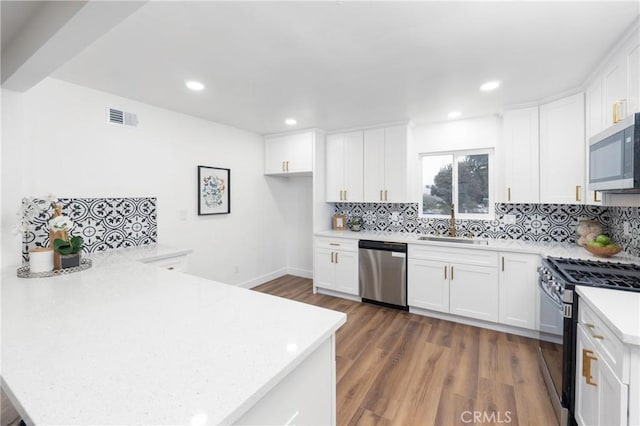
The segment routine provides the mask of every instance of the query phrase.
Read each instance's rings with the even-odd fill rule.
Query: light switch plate
[[[514,215],[509,214],[505,214],[503,218],[503,220],[504,224],[508,225],[512,225],[516,223],[516,216]]]

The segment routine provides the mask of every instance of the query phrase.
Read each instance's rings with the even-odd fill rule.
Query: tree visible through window
[[[467,215],[488,215],[490,204],[490,171],[489,152],[473,153],[459,153],[427,155],[422,156],[423,182],[423,215],[450,215],[452,203],[455,207],[456,214]]]

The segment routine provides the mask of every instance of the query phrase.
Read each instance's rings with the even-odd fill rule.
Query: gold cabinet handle
[[[281,168],[284,173],[285,170],[285,161],[282,161]]]
[[[598,191],[595,191],[594,189],[593,194],[593,201],[596,202],[600,202],[603,200],[599,199],[598,198]]]
[[[507,201],[511,201],[511,189],[509,186],[507,189]]]
[[[576,185],[575,201],[581,201],[580,193],[581,191],[581,187],[580,185]]]
[[[335,255],[335,263],[338,264],[339,262],[338,257],[339,253],[336,252]]]
[[[346,201],[348,200],[347,191],[348,190],[344,190],[344,200]]]
[[[338,243],[329,243],[329,245],[334,246],[340,246],[340,244]]]
[[[602,335],[596,334],[594,332],[596,326],[594,324],[584,323],[585,327],[588,329],[590,334],[592,338],[599,339],[604,339],[604,337]]]
[[[446,265],[444,267],[444,279],[447,280],[447,269],[448,269]]]
[[[451,266],[451,280],[454,280],[454,268],[455,267]]]
[[[380,190],[380,201],[383,201],[383,190]]]
[[[582,374],[585,378],[588,385],[597,386],[597,383],[592,380],[593,378],[591,374],[591,361],[599,359],[593,355],[593,351],[585,349],[583,349],[582,354],[582,359],[583,363]]]
[[[384,190],[384,200],[387,201],[388,201],[388,190]]]
[[[501,268],[504,273],[505,270],[505,259],[503,255],[501,258]]]
[[[289,169],[289,162],[287,159],[286,164],[286,170],[288,173]]]
[[[340,199],[342,202],[343,198],[343,190],[340,190]]]

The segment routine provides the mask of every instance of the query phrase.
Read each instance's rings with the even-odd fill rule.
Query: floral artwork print
[[[230,169],[205,166],[198,166],[198,215],[230,214]]]
[[[226,188],[224,179],[216,176],[206,176],[203,180],[202,187],[202,195],[204,200],[207,207],[220,207],[223,203],[223,197]]]

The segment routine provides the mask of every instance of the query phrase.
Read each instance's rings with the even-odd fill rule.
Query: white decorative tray
[[[80,265],[76,267],[67,268],[46,272],[36,273],[32,273],[28,264],[25,265],[17,269],[17,276],[20,278],[43,278],[64,275],[68,274],[82,271],[91,268],[93,262],[89,259],[84,259],[84,258],[80,260]]]

